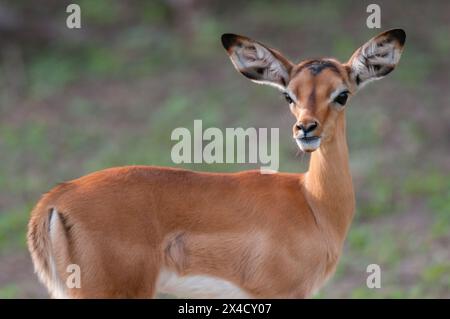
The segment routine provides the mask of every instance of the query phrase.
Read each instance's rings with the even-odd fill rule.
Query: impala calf
[[[334,273],[354,211],[354,194],[349,167],[345,117],[346,101],[369,81],[381,78],[391,72],[399,62],[405,40],[405,32],[399,28],[380,34],[359,48],[345,64],[333,59],[315,59],[294,64],[277,51],[243,36],[223,34],[222,42],[236,69],[252,81],[273,86],[282,91],[296,120],[293,129],[293,137],[301,150],[312,153],[308,171],[303,174],[261,174],[257,170],[230,174],[194,172],[179,169],[144,166],[134,166],[106,169],[59,185],[43,196],[32,211],[28,234],[28,244],[37,274],[52,296],[77,298],[152,297],[158,292],[172,293],[184,297],[226,297],[302,298],[311,296]],[[81,288],[69,289],[65,284],[68,274],[65,270],[69,264],[78,264],[81,270]]]

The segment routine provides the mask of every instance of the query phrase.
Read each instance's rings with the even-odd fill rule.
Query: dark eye
[[[283,93],[283,94],[285,98],[288,103],[289,104],[295,103],[294,102],[288,93],[284,92]]]
[[[343,106],[344,105],[346,104],[348,97],[348,93],[350,93],[346,91],[341,93],[335,98],[334,102],[335,102]]]

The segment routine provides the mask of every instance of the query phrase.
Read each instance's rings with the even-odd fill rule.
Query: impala
[[[345,107],[347,100],[369,81],[381,78],[391,72],[399,62],[406,36],[402,29],[394,29],[374,37],[355,52],[346,64],[330,58],[307,60],[295,65],[277,51],[246,37],[230,34],[223,34],[222,42],[235,68],[252,81],[273,86],[282,91],[296,120],[293,129],[294,140],[303,152],[312,152],[308,171],[303,174],[279,173],[262,175],[258,170],[227,174],[194,172],[180,169],[145,166],[132,166],[107,169],[58,185],[42,197],[33,210],[29,224],[28,245],[38,277],[47,287],[51,296],[77,298],[152,297],[157,293],[168,293],[186,297],[263,298],[303,298],[311,296],[334,273],[354,212],[355,201],[349,165],[346,132]],[[81,287],[69,289],[65,283],[68,277],[67,265],[77,264],[81,270]]]

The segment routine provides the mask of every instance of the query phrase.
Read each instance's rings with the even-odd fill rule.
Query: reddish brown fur
[[[336,67],[336,71],[325,68],[317,74],[312,74],[300,64],[290,67],[292,78],[287,86],[297,95],[300,103],[290,108],[298,122],[318,121],[317,133],[323,136],[321,147],[312,153],[309,171],[304,174],[290,174],[282,173],[263,175],[258,171],[248,171],[234,174],[204,173],[168,168],[145,166],[132,166],[103,170],[57,186],[42,198],[33,210],[29,226],[28,242],[36,268],[48,287],[51,281],[49,259],[53,255],[61,281],[67,279],[66,266],[71,263],[81,265],[81,289],[65,289],[66,296],[78,298],[103,297],[153,297],[158,276],[162,268],[169,269],[181,275],[196,274],[211,275],[231,282],[253,297],[276,298],[299,298],[308,297],[325,282],[335,270],[354,211],[354,195],[348,162],[348,151],[346,139],[345,113],[329,106],[328,97],[339,85],[345,84],[353,93],[357,85],[349,75],[349,65],[330,60]],[[49,214],[54,207],[58,211],[57,242],[49,239]]]

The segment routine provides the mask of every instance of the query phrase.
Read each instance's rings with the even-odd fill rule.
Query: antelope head
[[[333,139],[338,118],[344,116],[346,106],[350,97],[370,81],[382,78],[394,70],[400,59],[407,34],[401,29],[393,29],[380,34],[373,38],[357,49],[346,63],[342,63],[332,58],[325,58],[301,61],[297,64],[292,63],[278,51],[246,37],[233,34],[222,34],[222,43],[236,69],[253,82],[270,85],[281,90],[296,120],[293,129],[293,137],[301,150],[307,152],[313,152],[325,143]]]

